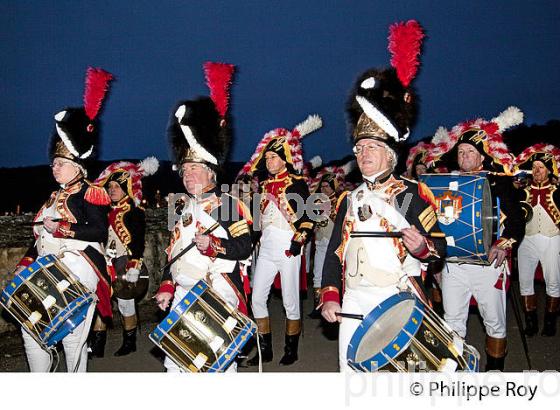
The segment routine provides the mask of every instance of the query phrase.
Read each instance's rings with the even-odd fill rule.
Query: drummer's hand
[[[402,228],[401,231],[403,235],[402,239],[405,246],[412,255],[420,255],[426,252],[427,248],[426,240],[422,234],[418,230],[414,225],[410,228]]]
[[[194,241],[198,250],[202,252],[207,250],[210,244],[210,238],[208,235],[204,235],[196,232],[195,236]]]
[[[490,264],[490,266],[495,259],[496,262],[494,265],[496,268],[502,265],[507,255],[507,251],[496,246],[492,246],[489,252],[488,256],[488,260]]]
[[[16,276],[24,270],[26,269],[26,266],[22,265],[21,265],[17,267],[16,268],[13,273],[14,276]]]
[[[160,292],[162,293],[157,293],[155,296],[156,302],[159,308],[163,311],[164,311],[169,307],[170,303],[171,300],[173,296],[171,293],[167,292]]]
[[[332,301],[328,301],[323,304],[321,313],[324,318],[329,322],[333,323],[339,321],[337,322],[341,322],[342,318],[336,315],[337,312],[341,312],[341,307],[339,303]]]
[[[140,273],[138,269],[134,268],[130,268],[126,273],[125,278],[125,280],[131,283],[135,283],[138,281],[139,275]]]
[[[49,217],[45,217],[43,220],[43,225],[44,227],[47,231],[48,232],[52,234],[53,233],[58,229],[59,225],[59,223],[57,222],[53,222],[53,218]]]

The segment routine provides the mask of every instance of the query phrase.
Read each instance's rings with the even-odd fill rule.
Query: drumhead
[[[366,332],[362,337],[356,352],[355,361],[360,362],[365,361],[369,359],[389,345],[401,331],[409,320],[416,304],[415,299],[407,299],[399,302],[390,308],[379,317]]]

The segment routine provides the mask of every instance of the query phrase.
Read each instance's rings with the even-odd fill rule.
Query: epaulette
[[[419,181],[418,186],[418,192],[421,198],[423,199],[431,205],[434,210],[437,210],[437,206],[435,197],[433,193],[429,187],[424,183]]]
[[[253,223],[252,215],[249,208],[247,206],[240,198],[234,195],[228,193],[224,193],[230,197],[236,202],[237,206],[237,210],[239,214],[239,216],[246,220],[249,224]]]
[[[86,201],[94,205],[103,205],[105,206],[110,204],[111,202],[110,198],[106,190],[103,188],[94,184],[89,181],[85,180],[88,185],[86,192],[84,197]]]

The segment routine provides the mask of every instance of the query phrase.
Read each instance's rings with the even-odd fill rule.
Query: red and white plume
[[[428,154],[428,153],[432,148],[432,144],[422,141],[416,145],[409,150],[409,154],[406,161],[406,165],[407,171],[411,172],[410,171],[413,165],[415,158],[419,155],[425,158]]]
[[[219,114],[223,118],[225,118],[228,109],[229,101],[229,89],[232,82],[232,78],[235,66],[231,64],[212,62],[206,62],[203,66],[207,85],[210,90],[210,96],[214,103]]]
[[[428,152],[425,162],[428,167],[434,167],[435,163],[440,160],[443,155],[452,150],[457,143],[460,137],[467,131],[474,129],[478,129],[484,131],[485,135],[485,152],[497,163],[504,167],[506,173],[511,172],[514,162],[514,158],[507,146],[503,141],[502,133],[509,128],[522,123],[523,119],[523,113],[519,108],[510,106],[496,117],[489,121],[479,118],[474,120],[470,120],[456,125],[449,131],[443,127],[439,127],[431,141],[432,149]]]
[[[417,74],[419,63],[419,58],[422,41],[425,36],[423,32],[422,28],[418,22],[414,20],[410,20],[405,23],[403,22],[395,23],[390,26],[388,39],[389,41],[388,48],[391,54],[391,64],[396,70],[398,78],[404,87],[408,87]]]
[[[350,160],[350,161],[340,166],[328,166],[321,169],[314,178],[312,178],[309,184],[311,193],[315,193],[320,189],[319,185],[323,177],[327,174],[335,174],[336,184],[337,190],[340,191],[345,189],[345,178],[356,166],[356,160]]]
[[[290,152],[292,159],[292,165],[295,171],[302,171],[304,167],[302,143],[301,139],[306,135],[313,132],[322,127],[322,119],[318,114],[308,116],[306,120],[297,125],[292,131],[282,128],[277,128],[270,131],[265,134],[259,143],[254,153],[246,164],[242,168],[237,175],[252,174],[253,171],[261,157],[263,151],[271,140],[277,137],[285,137],[286,141],[290,148]]]
[[[88,118],[93,121],[96,117],[101,109],[102,103],[108,90],[108,84],[113,78],[112,74],[99,68],[88,67],[86,74],[85,89],[83,98],[84,102],[84,109]]]
[[[155,174],[159,167],[159,161],[153,156],[145,159],[136,164],[128,161],[120,161],[110,164],[99,176],[94,182],[95,185],[106,188],[105,186],[109,177],[114,173],[119,172],[126,172],[130,175],[132,192],[126,192],[134,201],[138,206],[141,202],[143,197],[142,190],[142,178]]]

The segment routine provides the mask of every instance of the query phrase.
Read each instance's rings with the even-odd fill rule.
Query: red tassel
[[[210,90],[210,96],[213,101],[220,116],[224,118],[228,109],[229,97],[229,88],[231,84],[231,81],[234,70],[234,65],[222,63],[206,62],[204,65],[204,70],[207,84]]]
[[[392,55],[391,64],[397,71],[397,75],[404,87],[408,87],[416,75],[419,64],[418,55],[419,57],[422,40],[425,36],[419,23],[413,19],[405,23],[396,23],[390,26],[389,42],[388,49]]]
[[[101,107],[103,100],[108,89],[108,83],[113,79],[113,75],[99,68],[88,67],[86,75],[84,98],[84,107],[86,114],[90,120],[95,119]]]
[[[94,185],[90,185],[85,194],[85,200],[90,203],[94,205],[103,205],[105,206],[110,204],[111,202],[110,198],[107,192],[104,188],[98,187]]]

